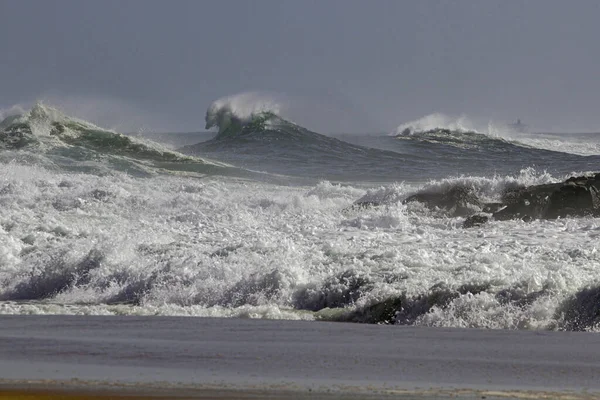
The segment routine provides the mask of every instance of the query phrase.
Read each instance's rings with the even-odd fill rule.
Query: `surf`
[[[495,124],[490,122],[485,126],[478,126],[464,115],[454,117],[439,113],[435,113],[400,125],[389,135],[400,140],[425,142],[436,144],[452,146],[463,149],[483,150],[493,152],[523,151],[533,155],[537,150],[540,154],[547,153],[562,153],[579,156],[595,156],[600,155],[600,143],[582,135],[564,134],[529,133],[516,130],[509,125]]]
[[[424,169],[427,162],[426,157],[371,148],[352,144],[342,140],[315,132],[288,120],[280,114],[280,108],[276,103],[258,98],[253,104],[254,97],[246,94],[218,99],[208,107],[205,118],[207,129],[213,128],[217,129],[217,134],[213,139],[177,149],[182,153],[195,156],[206,156],[246,168],[314,179],[327,179],[341,181],[361,180],[366,181],[386,181],[402,179],[411,179],[412,174],[407,166],[422,165]]]
[[[218,174],[250,177],[260,175],[249,171],[244,171],[225,163],[187,155],[166,148],[158,143],[138,137],[134,137],[99,127],[89,122],[65,115],[59,110],[38,102],[29,111],[6,117],[0,124],[0,148],[3,149],[0,159],[7,163],[13,160],[29,160],[49,168],[58,168],[70,171],[109,173],[113,171],[124,171],[139,176],[147,176],[158,173],[174,173],[211,175]]]

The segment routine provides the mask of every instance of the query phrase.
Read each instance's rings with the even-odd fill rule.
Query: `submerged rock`
[[[424,191],[413,195],[404,200],[404,203],[407,203],[416,201],[424,204],[430,208],[436,208],[444,210],[452,216],[467,216],[482,208],[483,204],[476,194],[473,188],[466,186],[454,186],[443,192],[432,192]]]
[[[431,287],[428,292],[414,297],[409,297],[405,294],[401,294],[367,306],[339,316],[336,320],[346,322],[352,322],[378,324],[389,324],[412,325],[422,316],[426,314],[434,307],[439,307],[443,308],[447,306],[454,300],[465,294],[477,294],[489,290],[490,284],[485,282],[464,285],[457,288],[453,288],[449,287],[443,283],[439,283]]]
[[[463,228],[467,228],[476,227],[480,226],[488,222],[489,218],[489,216],[476,214],[471,216],[467,217],[463,224]]]
[[[600,287],[596,286],[584,288],[565,301],[559,309],[558,313],[562,315],[563,321],[561,329],[569,331],[585,331],[600,328]]]

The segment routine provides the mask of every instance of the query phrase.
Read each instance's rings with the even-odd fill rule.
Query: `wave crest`
[[[273,98],[254,92],[250,92],[224,97],[215,101],[208,107],[205,118],[207,130],[217,126],[220,135],[233,130],[238,131],[244,126],[256,119],[257,116],[274,116],[279,115],[281,107]]]
[[[263,177],[261,175],[219,162],[186,155],[170,150],[159,144],[142,138],[125,135],[114,131],[101,128],[91,123],[68,116],[56,109],[38,102],[32,109],[22,114],[9,116],[0,123],[0,149],[9,151],[3,153],[3,160],[9,161],[18,157],[31,157],[42,165],[55,166],[77,171],[105,173],[114,170],[123,171],[142,176],[149,176],[159,172],[218,174]]]
[[[464,132],[477,132],[472,123],[466,116],[462,115],[458,117],[454,117],[438,113],[433,113],[416,120],[405,123],[398,126],[392,135],[396,136],[400,135],[404,136],[413,135],[416,133],[437,130],[446,130]]]

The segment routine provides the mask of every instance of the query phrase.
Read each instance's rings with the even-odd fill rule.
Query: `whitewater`
[[[38,105],[23,113],[7,117],[0,125],[0,314],[147,315],[237,317],[365,322],[422,326],[536,330],[600,330],[600,284],[598,280],[600,217],[495,221],[465,230],[465,217],[404,200],[418,191],[442,192],[454,187],[469,187],[485,201],[497,201],[509,188],[562,181],[571,176],[599,172],[600,154],[596,137],[559,136],[528,139],[501,137],[447,123],[443,126],[400,126],[393,135],[351,137],[319,135],[285,119],[276,105],[246,96],[219,99],[207,109],[206,127],[218,129],[213,138],[173,149],[150,140],[120,134],[65,115],[48,106]]]

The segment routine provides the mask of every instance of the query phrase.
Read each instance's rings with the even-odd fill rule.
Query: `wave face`
[[[124,171],[135,175],[146,176],[162,172],[197,173],[197,174],[256,175],[224,164],[186,155],[170,150],[155,142],[125,135],[98,127],[88,122],[66,116],[57,110],[37,103],[31,110],[22,114],[7,117],[0,124],[0,161],[25,160],[44,166],[84,172],[109,173],[116,171]]]
[[[262,100],[253,106],[251,97],[245,95],[240,98],[235,97],[218,100],[210,106],[206,114],[206,127],[218,127],[218,133],[214,139],[178,149],[183,153],[198,156],[208,157],[249,169],[319,180],[381,182],[438,179],[451,175],[457,176],[470,174],[474,171],[489,174],[513,174],[524,168],[533,167],[556,174],[568,173],[577,170],[593,170],[600,159],[598,155],[586,157],[528,146],[503,138],[475,132],[466,118],[453,119],[437,114],[399,127],[400,133],[390,137],[363,137],[359,141],[350,135],[343,136],[343,140],[319,134],[286,120],[278,115],[279,109],[275,103]],[[431,128],[442,124],[444,128]]]
[[[314,179],[325,179],[341,181],[384,181],[411,180],[421,171],[427,170],[430,161],[425,157],[414,154],[402,154],[398,152],[357,145],[311,131],[287,120],[278,115],[278,106],[264,101],[252,106],[247,103],[248,97],[244,96],[241,100],[236,97],[219,100],[211,105],[206,114],[206,128],[218,127],[218,133],[214,139],[178,149],[183,153],[198,156],[206,156],[249,169]],[[432,170],[433,176],[442,176]],[[238,109],[239,103],[245,106]]]

